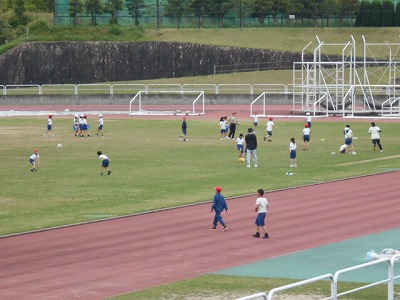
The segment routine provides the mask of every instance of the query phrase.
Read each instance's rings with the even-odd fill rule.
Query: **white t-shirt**
[[[39,159],[39,154],[35,154],[35,153],[31,155],[30,158],[31,160],[36,161]]]
[[[258,115],[253,115],[253,123],[258,123]]]
[[[225,130],[227,126],[226,127],[227,124],[224,120],[222,121],[220,121],[220,129]]]
[[[104,125],[104,122],[103,118],[99,118],[99,125]]]
[[[52,119],[50,118],[48,118],[48,122],[47,122],[50,127],[52,124]]]
[[[255,206],[258,207],[258,211],[256,212],[260,213],[267,212],[268,202],[268,200],[264,197],[260,197],[258,198],[257,198]]]
[[[296,150],[297,146],[295,143],[291,142],[290,141],[289,150]]]
[[[369,134],[371,134],[371,139],[380,139],[380,131],[381,131],[379,127],[378,126],[374,126],[369,128]]]
[[[266,124],[266,130],[268,131],[272,131],[272,130],[274,123],[273,121],[268,121]]]
[[[353,137],[353,133],[351,129],[347,127],[346,126],[344,130],[345,134],[345,138],[351,138]]]
[[[105,154],[101,154],[100,156],[99,154],[99,159],[102,160],[109,159]]]
[[[239,145],[244,145],[244,138],[239,138],[239,136],[236,140],[236,144]]]
[[[305,127],[303,130],[303,135],[310,135],[310,128],[309,127]]]

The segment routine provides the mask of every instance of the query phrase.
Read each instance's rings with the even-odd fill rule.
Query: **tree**
[[[338,9],[339,23],[342,24],[344,18],[349,16],[352,18],[356,15],[360,8],[360,4],[359,4],[358,0],[338,0]]]
[[[338,4],[336,0],[323,0],[322,7],[322,17],[325,18],[326,22],[326,26],[329,27],[329,21],[333,16],[337,14],[338,10],[337,4],[338,6]]]
[[[177,28],[180,29],[180,28],[182,17],[188,10],[188,0],[168,0],[164,8],[165,12],[166,15],[170,15],[175,17],[177,21]]]
[[[270,12],[272,8],[272,4],[271,0],[255,0],[254,3],[253,11],[252,16],[257,17],[258,19],[260,28],[264,27],[265,19],[266,17]]]
[[[214,0],[210,6],[209,8],[210,10],[210,15],[218,17],[219,21],[219,27],[222,28],[224,27],[224,19],[226,15],[234,6],[235,5],[234,0]]]
[[[356,18],[356,26],[361,27],[366,27],[370,25],[371,4],[370,3],[368,0],[365,0],[360,3],[359,11]]]
[[[25,25],[28,23],[28,19],[26,13],[27,10],[25,5],[25,1],[23,0],[16,0],[12,2],[12,6],[11,7],[14,14],[13,15],[10,19],[9,22],[12,27],[17,27],[20,25]]]
[[[394,26],[394,16],[395,16],[394,12],[395,8],[394,7],[394,3],[390,0],[384,0],[382,6],[382,26],[388,27],[390,26]]]
[[[373,27],[378,27],[382,26],[382,2],[381,4],[380,0],[374,0],[371,2],[371,6],[370,25]]]
[[[104,11],[111,14],[111,17],[110,24],[118,24],[118,20],[119,10],[120,12],[123,8],[123,0],[107,0]]]
[[[212,0],[192,0],[189,6],[190,7],[190,11],[198,18],[198,28],[201,28],[202,24],[202,18],[209,12],[210,2],[211,1],[212,3]]]
[[[270,2],[271,10],[270,8],[270,13],[273,19],[274,26],[277,26],[278,20],[278,16],[282,17],[281,18],[281,25],[282,27],[284,17],[288,17],[287,16],[290,9],[290,0],[271,0]]]
[[[104,8],[101,2],[101,0],[86,0],[85,7],[86,13],[90,15],[91,17],[91,24],[95,25],[96,27],[97,23],[97,17],[102,14],[104,13]]]
[[[133,17],[134,21],[135,27],[139,27],[139,20],[142,15],[142,10],[146,7],[145,2],[145,0],[126,0],[126,4],[129,14]]]
[[[84,10],[84,5],[82,1],[83,0],[69,0],[69,10],[70,16],[73,20],[73,24],[76,25],[77,25],[78,21],[77,16],[83,12]]]

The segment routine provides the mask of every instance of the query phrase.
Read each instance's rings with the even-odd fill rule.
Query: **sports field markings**
[[[340,164],[337,166],[345,166],[358,164],[363,163],[377,161],[385,160],[395,158],[399,158],[400,156],[400,155],[395,155],[391,156],[377,158],[374,158],[374,159],[358,161],[345,163]]]

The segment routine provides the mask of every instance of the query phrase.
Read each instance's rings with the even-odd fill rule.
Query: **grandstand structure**
[[[340,114],[346,116],[372,115],[386,117],[400,117],[400,43],[370,43],[362,35],[362,48],[357,50],[357,44],[353,36],[348,42],[335,44],[327,43],[321,40],[316,36],[317,46],[312,50],[313,60],[304,60],[304,54],[311,49],[312,42],[305,46],[302,52],[302,61],[294,63],[293,68],[293,111],[309,111],[316,115]],[[340,60],[336,53],[341,53]]]

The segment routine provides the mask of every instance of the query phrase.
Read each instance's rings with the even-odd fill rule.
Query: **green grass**
[[[325,28],[278,28],[226,29],[163,29],[159,30],[129,27],[103,26],[56,26],[39,23],[38,27],[30,29],[29,36],[23,35],[11,44],[1,45],[0,54],[5,52],[19,43],[31,41],[152,41],[180,42],[224,46],[289,51],[300,52],[309,42],[313,42],[306,50],[312,53],[317,45],[317,36],[326,43],[343,45],[336,47],[332,46],[326,47],[330,54],[341,54],[345,44],[350,41],[352,35],[357,43],[357,55],[362,55],[362,34],[369,43],[395,43],[398,32],[397,28]]]
[[[160,299],[164,300],[169,299],[179,300],[190,299],[234,299],[261,292],[266,292],[273,288],[289,284],[296,281],[285,279],[257,278],[230,276],[204,275],[193,279],[186,280],[162,286],[115,297],[111,299],[120,300],[156,300]],[[330,296],[330,283],[326,281],[323,281],[296,288],[275,295],[279,296],[283,294],[295,296],[296,295],[310,296],[314,300],[316,295],[322,298]],[[341,299],[366,300],[383,300],[387,299],[387,286],[382,285],[339,298]],[[338,293],[362,286],[364,284],[343,282],[340,285]],[[283,298],[273,298],[277,300]]]
[[[215,185],[223,185],[226,197],[255,193],[259,187],[270,190],[380,172],[400,167],[398,156],[400,148],[397,137],[398,123],[392,122],[378,123],[382,130],[382,141],[386,152],[372,152],[370,138],[367,133],[369,121],[357,121],[326,122],[322,119],[314,119],[310,151],[301,151],[301,134],[304,119],[290,120],[275,119],[278,128],[274,130],[274,141],[270,143],[263,142],[261,136],[264,131],[265,120],[261,120],[258,152],[259,168],[247,169],[243,163],[238,162],[234,141],[220,141],[218,120],[210,121],[189,117],[189,142],[185,143],[178,140],[181,121],[179,117],[174,120],[105,119],[105,137],[77,138],[73,136],[72,119],[54,116],[55,137],[43,137],[47,118],[0,118],[0,158],[2,162],[2,187],[0,191],[0,202],[2,206],[0,222],[0,231],[2,235],[97,219],[102,217],[123,215],[191,203],[211,201]],[[224,292],[240,296],[285,284],[289,281],[277,279],[250,279],[219,276],[203,276],[198,278],[127,295],[120,299],[172,299],[184,299],[192,295],[219,295]],[[336,152],[343,141],[342,130],[348,122],[358,138],[355,142],[357,155],[331,155],[332,150]],[[297,175],[288,177],[284,174],[289,170],[288,145],[291,136],[296,138],[299,146]],[[109,176],[100,177],[100,161],[95,153],[100,149],[112,159],[110,167],[114,172]],[[40,172],[34,174],[30,173],[28,159],[34,148],[40,148],[41,160]],[[251,124],[251,119],[242,117],[238,132],[244,132]],[[381,299],[371,292],[371,296],[351,299]],[[235,283],[242,280],[246,283],[254,281],[254,286]],[[299,293],[315,293],[315,287]],[[93,129],[97,120],[89,116]],[[63,149],[57,149],[57,143],[63,143]],[[355,163],[347,166],[341,166],[345,163]]]
[[[399,154],[400,146],[396,138],[397,123],[381,123],[385,153],[372,152],[370,139],[367,133],[369,125],[368,121],[351,123],[357,138],[355,142],[357,155],[331,155],[332,150],[336,152],[343,141],[344,122],[320,122],[316,119],[309,151],[301,151],[301,133],[303,120],[291,121],[276,120],[278,128],[274,132],[274,143],[264,143],[259,136],[259,169],[247,170],[243,163],[238,162],[234,141],[219,141],[218,122],[189,118],[189,143],[178,142],[177,137],[180,132],[180,118],[176,120],[138,120],[106,119],[105,138],[94,137],[86,139],[74,137],[70,119],[55,118],[56,137],[43,137],[46,119],[25,118],[0,119],[0,125],[2,170],[4,174],[0,198],[3,207],[0,220],[0,234],[7,234],[91,220],[97,215],[117,216],[173,206],[210,200],[214,186],[220,184],[228,197],[253,193],[260,187],[269,190],[379,172],[392,168],[400,168],[400,159],[390,157]],[[289,179],[285,174],[289,166],[288,151],[289,138],[294,136],[299,144],[298,165],[295,176]],[[100,161],[95,153],[100,149],[111,158],[112,176],[100,177]],[[36,175],[29,172],[28,157],[36,147],[40,148],[41,158],[40,170]],[[243,121],[237,130],[244,133],[251,124],[249,119]],[[382,156],[390,159],[373,161]],[[55,147],[59,143],[63,144],[62,150]],[[342,163],[353,163],[349,166],[341,166]],[[234,173],[238,176],[222,176]],[[263,126],[259,132],[265,132]]]

